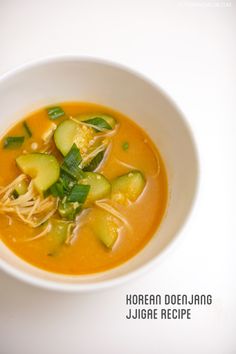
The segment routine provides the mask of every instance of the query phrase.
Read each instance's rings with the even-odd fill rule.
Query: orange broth
[[[51,255],[49,251],[51,240],[46,236],[30,242],[25,241],[39,232],[25,224],[16,217],[12,217],[12,223],[9,227],[9,219],[4,215],[0,215],[0,236],[2,241],[17,255],[32,265],[52,272],[75,275],[89,274],[108,270],[119,265],[128,260],[140,251],[152,237],[162,220],[166,209],[168,192],[166,170],[161,156],[144,130],[128,118],[121,114],[105,107],[93,104],[72,102],[59,104],[68,115],[76,115],[82,113],[103,112],[115,117],[119,125],[116,133],[112,138],[112,146],[106,160],[98,171],[110,180],[131,170],[130,166],[141,171],[146,178],[146,185],[138,200],[129,206],[119,205],[118,210],[124,216],[131,226],[131,230],[122,227],[119,237],[112,250],[107,249],[93,233],[87,225],[81,227],[73,244],[69,246],[63,245],[58,253]],[[45,108],[31,114],[25,118],[33,134],[31,138],[26,139],[23,145],[17,149],[2,149],[3,141],[0,142],[0,187],[8,184],[21,173],[15,162],[15,158],[24,152],[32,152],[31,144],[36,142],[39,147],[43,147],[42,135],[48,130],[51,124]],[[23,135],[22,126],[22,120],[13,126],[3,137]],[[129,147],[126,151],[121,146],[128,141]],[[52,121],[58,125],[65,117]],[[54,148],[54,154],[60,159],[60,154]]]

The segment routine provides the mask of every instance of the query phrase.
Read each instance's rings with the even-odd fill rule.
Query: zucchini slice
[[[135,202],[144,189],[146,183],[143,174],[139,171],[137,170],[133,170],[128,173],[123,175],[116,178],[112,181],[112,185],[111,198],[115,201],[121,204],[126,204],[129,202],[127,201]]]
[[[73,222],[64,221],[64,220],[53,219],[49,222],[51,222],[51,229],[47,237],[48,239],[49,249],[48,256],[56,256],[58,253],[61,247],[65,242],[67,238],[70,234],[75,226]]]
[[[28,154],[22,155],[16,158],[16,162],[18,166],[22,172],[28,175],[33,179],[36,189],[40,192],[46,191],[50,187],[58,180],[60,172],[59,164],[54,156],[46,154],[38,153],[32,153]]]
[[[107,248],[112,249],[118,237],[119,233],[119,228],[117,222],[115,222],[115,218],[109,213],[103,210],[96,209],[93,211],[92,218],[92,228],[93,232],[99,239]]]
[[[93,139],[95,133],[92,128],[88,127],[78,124],[73,120],[67,119],[58,125],[57,129],[55,131],[54,136],[54,140],[57,147],[60,152],[64,155],[65,157],[72,147],[74,143],[80,150],[82,154],[88,150],[90,141]]]
[[[105,197],[108,196],[111,190],[111,185],[109,181],[102,175],[98,173],[90,172],[86,172],[84,173],[85,177],[81,180],[80,179],[79,184],[90,185],[90,189],[86,200],[84,206],[87,207],[97,200]]]
[[[20,195],[24,195],[27,191],[28,189],[28,185],[26,181],[24,180],[23,180],[16,185],[14,190],[13,193],[14,198],[18,198]]]

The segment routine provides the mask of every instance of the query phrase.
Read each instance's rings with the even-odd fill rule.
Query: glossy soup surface
[[[114,267],[126,261],[139,252],[151,238],[160,224],[165,212],[167,201],[167,179],[164,165],[159,153],[146,133],[131,120],[123,115],[105,107],[87,103],[64,103],[60,105],[68,115],[76,115],[82,113],[102,112],[114,116],[118,122],[117,132],[112,138],[112,146],[105,162],[98,171],[111,180],[134,169],[141,170],[145,177],[146,185],[138,200],[130,205],[116,205],[116,209],[126,218],[131,227],[121,226],[119,237],[112,250],[107,249],[94,234],[88,224],[82,225],[72,245],[64,245],[54,254],[50,254],[51,240],[47,235],[31,242],[26,241],[39,232],[25,224],[16,217],[12,216],[10,227],[8,216],[0,214],[0,237],[7,246],[20,257],[33,265],[46,270],[59,273],[78,275],[104,271]],[[42,134],[47,131],[52,123],[49,119],[45,109],[41,109],[25,118],[33,133],[32,137],[25,140],[23,146],[17,149],[3,149],[3,141],[0,142],[0,186],[6,186],[21,173],[15,162],[15,158],[25,152],[32,152],[32,143],[37,142],[39,151],[43,146]],[[16,124],[2,137],[22,135],[22,120]],[[55,125],[60,123],[65,117],[54,120]],[[124,149],[124,143],[128,143],[128,149]],[[60,154],[55,150],[56,155],[60,160]]]

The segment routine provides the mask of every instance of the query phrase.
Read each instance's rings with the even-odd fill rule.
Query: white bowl
[[[146,130],[156,144],[166,164],[169,184],[169,201],[166,215],[161,225],[154,236],[141,252],[124,264],[107,272],[86,276],[73,276],[61,275],[44,271],[29,264],[18,257],[0,241],[0,267],[20,279],[29,283],[50,289],[69,291],[88,291],[114,285],[139,273],[155,263],[162,258],[173,241],[188,215],[192,205],[196,190],[198,175],[198,165],[195,146],[189,129],[182,115],[170,99],[153,83],[139,74],[127,68],[110,62],[95,59],[66,56],[67,57],[51,58],[28,64],[4,75],[0,80],[0,97],[1,105],[0,136],[16,121],[32,111],[50,104],[66,101],[88,101],[112,107],[130,117]],[[148,212],[148,207],[144,212]]]

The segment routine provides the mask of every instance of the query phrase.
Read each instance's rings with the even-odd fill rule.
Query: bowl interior
[[[197,160],[194,143],[189,130],[180,113],[172,102],[153,84],[139,75],[127,69],[108,63],[89,59],[67,58],[61,58],[42,61],[17,70],[0,79],[1,120],[0,118],[0,136],[4,133],[14,122],[30,112],[46,105],[66,101],[85,101],[97,103],[108,106],[125,114],[134,120],[147,131],[157,146],[166,164],[169,186],[169,201],[166,215],[160,227],[152,239],[139,254],[121,266],[110,271],[94,275],[74,277],[49,273],[31,266],[14,255],[4,244],[0,242],[0,263],[4,268],[22,279],[42,286],[66,289],[88,289],[101,286],[130,273],[154,259],[169,245],[184,222],[191,208],[196,189],[197,179]],[[148,205],[143,214],[148,213]]]

